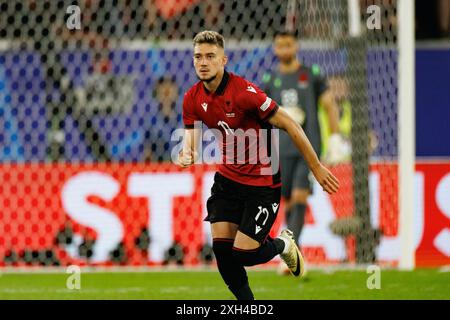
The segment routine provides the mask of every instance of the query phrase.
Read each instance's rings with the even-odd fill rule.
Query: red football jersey
[[[190,88],[184,97],[183,108],[183,120],[186,128],[194,128],[194,121],[201,121],[210,129],[216,129],[220,131],[219,142],[222,155],[222,162],[219,167],[219,173],[228,178],[237,182],[248,185],[277,187],[281,185],[280,178],[280,170],[276,150],[273,146],[271,131],[273,127],[267,120],[275,113],[278,108],[277,104],[255,85],[241,77],[225,71],[223,78],[217,89],[214,93],[209,92],[201,81]]]

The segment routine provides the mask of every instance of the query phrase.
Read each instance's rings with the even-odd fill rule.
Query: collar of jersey
[[[229,80],[229,73],[225,70],[221,81],[214,93],[217,95],[223,95],[227,84]],[[211,93],[203,84],[203,87],[205,91],[207,94],[211,94]]]

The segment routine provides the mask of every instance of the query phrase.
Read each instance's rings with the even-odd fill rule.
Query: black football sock
[[[288,218],[287,225],[288,227],[293,233],[295,241],[298,245],[300,235],[304,225],[305,217],[306,205],[304,204],[293,203],[293,204],[290,210],[290,214]]]
[[[279,239],[273,239],[268,237],[259,248],[252,250],[245,250],[233,247],[233,254],[238,261],[245,266],[252,266],[268,262],[283,251],[285,245],[283,240]]]
[[[241,287],[237,289],[230,287],[229,286],[230,291],[234,294],[237,300],[254,300],[254,297],[252,292],[249,286],[248,282]]]
[[[224,281],[227,285],[229,289],[235,296],[239,300],[254,300],[253,294],[249,286],[247,274],[243,265],[236,261],[232,253],[233,239],[214,238],[213,241],[213,249],[216,259],[219,271]]]

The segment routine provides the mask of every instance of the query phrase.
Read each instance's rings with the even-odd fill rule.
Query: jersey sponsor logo
[[[235,117],[235,113],[233,111],[232,113],[233,107],[231,104],[231,101],[226,101],[224,106],[225,112],[226,117],[230,118],[234,118]]]
[[[272,99],[268,97],[267,97],[265,101],[260,107],[260,108],[262,111],[266,111],[270,105],[272,101]]]
[[[289,88],[291,89],[281,90],[280,94],[281,98],[281,102],[282,106],[287,107],[297,107],[299,103],[298,91],[294,88]]]
[[[250,92],[252,92],[256,94],[256,92],[255,88],[251,87],[253,86],[248,86],[246,90]]]
[[[208,104],[206,103],[202,103],[201,105],[205,112],[207,111]]]
[[[306,114],[302,108],[299,104],[298,90],[294,88],[285,90],[281,90],[281,101],[282,105],[285,109],[285,110],[295,121],[301,125],[303,125],[305,121]]]

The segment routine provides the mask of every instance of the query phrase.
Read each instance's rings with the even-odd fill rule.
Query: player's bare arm
[[[285,111],[279,107],[275,114],[269,119],[269,123],[287,132],[293,141],[297,148],[302,154],[312,172],[319,183],[325,191],[331,194],[337,192],[339,185],[339,181],[320,161],[309,140],[300,125]]]
[[[196,160],[198,156],[198,151],[200,135],[200,129],[193,128],[189,129],[185,129],[185,132],[182,151],[179,153],[178,164],[180,167],[185,168],[193,164]]]
[[[332,134],[339,133],[339,113],[338,108],[334,95],[330,89],[329,89],[324,92],[324,93],[320,95],[319,100],[320,103],[326,111],[329,125],[330,126],[330,130]]]
[[[334,165],[338,164],[343,161],[346,157],[347,151],[346,153],[347,147],[345,142],[340,134],[339,125],[339,109],[335,97],[332,90],[328,88],[319,98],[319,100],[326,112],[330,129],[331,134],[328,141],[328,149],[326,154],[323,160],[324,160],[327,165]]]

